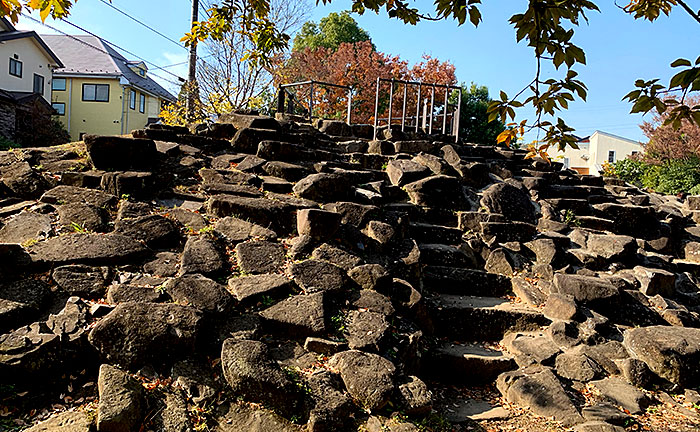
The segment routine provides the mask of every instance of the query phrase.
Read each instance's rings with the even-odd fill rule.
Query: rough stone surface
[[[138,428],[143,416],[143,389],[139,382],[123,371],[111,365],[103,364],[100,368],[98,380],[99,400],[97,423],[98,430],[108,432],[129,432]]]
[[[53,280],[64,290],[72,295],[88,297],[98,297],[104,294],[109,274],[109,268],[103,267],[93,267],[82,265],[69,265],[55,268],[52,273]]]
[[[45,239],[52,233],[51,219],[48,215],[40,214],[30,211],[26,211],[20,213],[4,223],[6,224],[0,228],[0,243],[13,243],[22,244],[29,241],[36,241]]]
[[[276,297],[288,292],[292,289],[292,283],[286,276],[279,274],[262,274],[247,276],[235,277],[228,280],[228,284],[229,290],[236,296],[237,300],[243,302],[256,300],[263,296]]]
[[[165,283],[164,288],[173,300],[181,305],[188,305],[207,312],[216,312],[220,313],[225,311],[230,307],[232,300],[231,296],[224,286],[216,282],[201,275],[194,274],[182,276],[171,280]]]
[[[312,336],[324,333],[326,329],[325,316],[324,293],[320,292],[312,294],[292,296],[260,312],[261,316],[269,326],[277,331],[297,337]]]
[[[307,292],[322,291],[338,291],[343,288],[345,281],[345,272],[340,268],[330,263],[318,260],[312,259],[293,264],[290,270],[291,276],[298,285]]]
[[[114,264],[128,261],[146,254],[146,248],[139,242],[130,237],[119,234],[90,234],[76,233],[57,237],[54,237],[31,246],[29,250],[32,261],[38,264],[51,264],[56,265],[72,263],[97,264]]]
[[[395,387],[394,376],[396,369],[393,363],[379,355],[355,350],[351,350],[336,354],[329,360],[329,366],[338,370],[347,390],[351,396],[359,402],[363,408],[373,410],[382,408],[388,401]]]
[[[700,329],[674,327],[652,326],[626,330],[624,337],[624,344],[633,356],[645,362],[654,373],[676,384],[686,387],[692,387],[700,384]]]
[[[232,389],[233,393],[241,396],[250,401],[266,403],[284,413],[290,414],[297,402],[297,388],[288,378],[278,365],[271,358],[267,347],[263,342],[247,340],[237,341],[232,339],[228,339],[223,342],[221,357],[221,363],[225,379]]]
[[[90,342],[106,360],[126,367],[138,367],[155,360],[161,361],[176,358],[193,350],[200,325],[201,316],[194,308],[172,304],[136,303],[125,303],[119,305],[92,329],[88,338]]]
[[[507,219],[532,223],[536,222],[535,208],[526,192],[519,188],[510,184],[504,182],[493,185],[486,189],[483,193],[481,201],[482,206],[486,207],[490,212],[504,215]]]
[[[197,236],[189,237],[185,245],[182,255],[180,266],[180,274],[200,273],[206,275],[215,275],[226,270],[228,263],[225,255],[215,240],[203,235]]]
[[[275,273],[280,271],[284,265],[285,255],[285,251],[282,244],[264,241],[248,241],[250,242],[240,243],[236,246],[236,253],[238,265],[241,271],[248,273]]]
[[[548,368],[534,366],[530,369],[508,372],[499,376],[497,382],[498,389],[509,402],[530,407],[536,415],[552,417],[565,425],[570,426],[581,422],[581,416],[555,376]]]

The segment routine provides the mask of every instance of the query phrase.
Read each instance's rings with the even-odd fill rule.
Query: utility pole
[[[189,59],[188,81],[187,102],[186,100],[187,117],[190,122],[194,117],[195,103],[198,93],[196,83],[196,72],[197,50],[197,41],[192,41],[190,46]],[[199,4],[199,0],[192,0],[192,5],[191,26],[198,21]]]

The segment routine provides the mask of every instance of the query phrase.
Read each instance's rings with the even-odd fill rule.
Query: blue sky
[[[643,120],[641,115],[629,115],[630,105],[620,99],[633,88],[634,79],[659,77],[667,83],[672,73],[669,64],[678,57],[693,58],[700,54],[700,25],[679,9],[653,23],[635,20],[617,8],[612,1],[600,1],[601,13],[591,13],[589,24],[584,24],[576,30],[575,40],[587,53],[588,65],[575,67],[589,89],[588,101],[571,104],[569,110],[562,115],[580,136],[588,135],[597,129],[634,139],[645,140],[637,125]],[[532,79],[536,67],[532,52],[524,43],[516,44],[514,31],[508,23],[509,16],[525,9],[526,0],[486,0],[482,6],[483,23],[476,29],[468,23],[460,27],[453,21],[424,22],[412,27],[371,12],[355,18],[361,26],[368,30],[378,50],[414,62],[419,61],[424,53],[454,63],[459,81],[486,85],[494,97],[502,89],[512,96]],[[118,13],[99,0],[80,0],[74,7],[69,20],[160,66],[186,62],[188,52]],[[114,0],[114,5],[177,41],[188,28],[190,2],[186,0]],[[328,5],[312,7],[311,19],[318,20],[330,12],[349,9],[349,0],[336,0]],[[18,27],[35,29],[42,33],[54,32],[22,18]],[[46,22],[70,34],[81,33],[63,22]],[[166,68],[174,74],[185,77],[186,64]],[[422,10],[431,11],[432,1],[417,0],[413,3]],[[519,119],[532,117],[532,111],[522,110],[518,112]],[[151,67],[151,71],[171,80],[176,78]],[[171,90],[174,85],[164,82]],[[548,68],[544,74],[553,73]]]

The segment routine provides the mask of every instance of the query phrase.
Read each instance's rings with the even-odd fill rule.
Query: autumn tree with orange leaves
[[[336,50],[324,47],[306,48],[293,52],[284,66],[276,72],[276,84],[313,80],[327,82],[353,87],[352,106],[352,123],[373,123],[376,85],[377,78],[387,78],[453,85],[457,82],[454,65],[446,61],[442,62],[429,56],[425,56],[423,61],[410,67],[405,60],[376,51],[370,40],[353,43],[341,43]],[[341,89],[325,88],[321,87],[314,90],[314,116],[343,119],[347,108],[346,92]],[[388,83],[382,91],[380,102],[380,117],[388,115]],[[403,90],[402,86],[395,96],[393,112],[393,116],[400,116]],[[409,113],[415,113],[416,94],[414,89],[408,96],[407,103]],[[298,88],[296,97],[301,103],[308,100],[308,88]]]

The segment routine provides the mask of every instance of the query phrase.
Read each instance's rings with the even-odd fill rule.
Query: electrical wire
[[[150,65],[171,75],[179,80],[186,81],[185,79],[150,61],[116,44],[89,31],[84,28],[65,19],[62,19],[62,21],[81,31],[97,38],[117,49],[122,51],[136,58],[141,60],[145,63]]]
[[[48,24],[44,23],[37,19],[28,15],[22,15],[31,20],[48,28],[72,39],[90,48],[107,55],[111,56],[112,58],[113,54],[101,48],[91,44],[73,35],[71,35],[59,29]],[[148,74],[154,76],[172,84],[179,85],[186,80],[166,70],[159,66],[155,65],[159,69],[161,69],[169,73],[174,76],[180,80],[180,83],[167,78],[165,78],[152,72]],[[109,44],[109,42],[92,34],[90,34],[105,42]],[[152,63],[146,61],[139,57],[143,61],[153,65]]]
[[[113,9],[132,20],[162,37],[183,49],[188,50],[181,42],[175,40],[164,34],[138,19],[127,13],[118,8],[109,2],[105,0],[99,0],[103,3]]]

